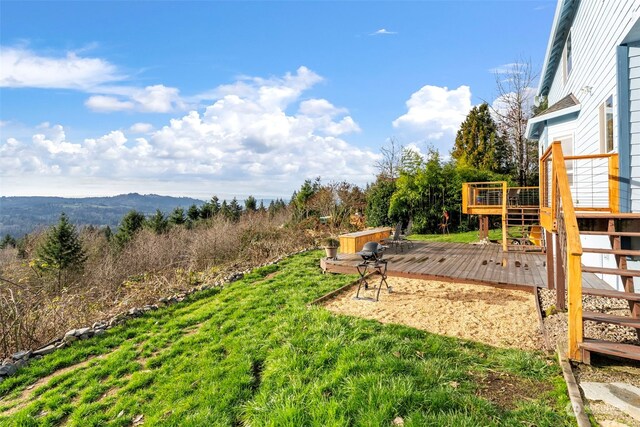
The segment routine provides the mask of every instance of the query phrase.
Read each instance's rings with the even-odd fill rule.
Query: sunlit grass
[[[353,276],[320,274],[319,251],[292,257],[275,266],[261,268],[223,290],[205,292],[182,303],[150,313],[111,330],[103,336],[75,344],[35,362],[0,385],[0,425],[28,426],[32,425],[129,426],[141,415],[145,426],[390,426],[395,417],[402,417],[406,426],[573,425],[564,409],[567,401],[558,366],[544,355],[525,351],[497,349],[476,343],[444,337],[398,325],[383,325],[374,321],[332,314],[321,307],[306,307],[310,301],[353,280]],[[549,392],[517,402],[514,408],[506,409],[480,396],[477,378],[487,372],[507,373],[524,381],[550,385]],[[19,401],[22,391],[37,380],[60,369],[91,359],[82,367],[56,376],[30,390],[28,402]]]
[[[479,241],[478,232],[477,230],[473,231],[445,234],[413,234],[408,237],[411,240],[434,242],[470,243]],[[501,241],[502,237],[502,229],[493,229],[489,231],[489,239],[494,240]]]

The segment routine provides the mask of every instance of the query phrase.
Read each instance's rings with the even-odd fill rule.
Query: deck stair
[[[582,266],[582,271],[588,273],[612,275],[620,277],[625,291],[620,291],[612,289],[583,289],[583,295],[590,295],[621,299],[628,302],[631,316],[619,316],[599,312],[583,311],[582,317],[584,321],[589,321],[623,326],[634,328],[640,339],[640,293],[635,292],[633,278],[640,277],[640,270],[629,269],[627,265],[627,257],[640,257],[640,250],[631,249],[629,243],[631,237],[640,237],[640,214],[627,214],[599,212],[576,213],[580,235],[609,236],[610,248],[583,247],[583,253],[609,254],[615,257],[616,268]],[[600,353],[629,359],[640,360],[640,346],[592,339],[585,337],[580,346],[584,363],[589,363],[591,353]]]
[[[540,225],[540,212],[539,207],[525,206],[509,205],[506,210],[507,244],[508,251],[543,251],[542,234],[542,229]]]

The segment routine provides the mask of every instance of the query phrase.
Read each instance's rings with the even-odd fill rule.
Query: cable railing
[[[580,345],[583,340],[582,297],[582,276],[581,263],[582,249],[576,215],[576,211],[598,211],[615,213],[619,212],[618,157],[617,153],[573,156],[563,156],[561,142],[553,142],[540,159],[540,212],[541,224],[547,231],[556,233],[558,249],[556,253],[556,270],[557,276],[556,285],[558,294],[564,294],[565,284],[568,292],[568,356],[574,360],[581,361]]]
[[[576,211],[598,211],[615,213],[619,212],[618,153],[607,153],[564,157],[567,180],[571,193],[572,200]],[[551,183],[552,159],[550,146],[540,159],[540,203],[543,226],[550,230],[555,228],[552,223],[553,219],[551,213],[554,188]]]
[[[486,209],[487,208],[495,208],[502,209],[505,195],[507,191],[507,183],[503,181],[495,181],[491,182],[477,182],[463,183],[463,190],[462,194],[463,198],[463,213],[470,213],[468,211],[474,208]]]

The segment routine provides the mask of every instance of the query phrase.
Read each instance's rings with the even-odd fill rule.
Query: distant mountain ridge
[[[177,207],[181,207],[185,209],[194,204],[198,206],[204,204],[203,200],[184,197],[163,196],[154,194],[144,195],[136,193],[132,193],[108,197],[68,198],[60,197],[0,197],[0,237],[9,234],[17,238],[41,228],[47,227],[57,222],[61,213],[65,211],[72,223],[78,226],[87,225],[116,227],[124,214],[133,209],[148,215],[154,213],[158,209],[167,214]]]

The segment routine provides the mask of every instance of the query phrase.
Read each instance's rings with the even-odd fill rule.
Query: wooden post
[[[618,213],[620,206],[619,181],[619,167],[618,154],[614,154],[609,157],[609,201],[610,211],[613,213]]]
[[[546,253],[547,281],[547,289],[555,289],[554,274],[554,252],[553,248],[554,244],[553,239],[553,234],[545,229]]]
[[[570,358],[577,361],[581,361],[582,357],[579,346],[583,341],[582,295],[581,264],[581,255],[567,253],[568,276],[569,280],[568,321],[568,354]]]
[[[479,215],[479,236],[480,240],[484,239],[488,237],[488,216],[484,215]]]
[[[469,186],[467,183],[463,183],[462,186],[462,213],[463,213],[467,214],[468,212],[469,198],[468,200]]]
[[[565,310],[566,306],[565,295],[566,284],[565,279],[564,263],[562,249],[561,250],[559,239],[555,239],[555,257],[556,261],[555,268],[556,301],[556,308],[559,310]]]
[[[507,244],[508,228],[507,230],[508,225],[507,216],[507,185],[506,181],[502,183],[502,240],[503,252],[507,252],[508,248]]]

